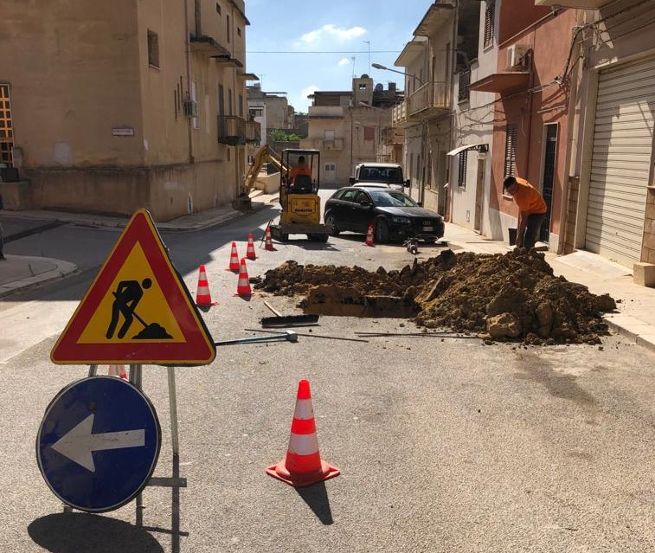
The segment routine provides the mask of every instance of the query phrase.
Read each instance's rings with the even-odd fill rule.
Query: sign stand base
[[[175,377],[175,367],[168,367],[168,383],[172,449],[173,456],[172,463],[172,478],[151,477],[146,486],[155,487],[168,487],[172,489],[172,508],[171,519],[172,553],[180,553],[180,488],[187,487],[187,479],[180,476],[178,416],[177,411],[177,399]],[[142,391],[142,364],[131,364],[129,372],[129,382],[137,388]],[[143,512],[145,508],[141,492],[136,498],[135,513],[135,526],[143,527]],[[88,377],[97,376],[98,364],[91,364],[89,368]],[[63,513],[73,513],[73,508],[68,505],[63,504]]]

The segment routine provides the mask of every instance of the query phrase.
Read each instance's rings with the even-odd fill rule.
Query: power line
[[[381,53],[400,53],[402,50],[369,50],[363,51],[248,51],[247,54],[358,54]]]

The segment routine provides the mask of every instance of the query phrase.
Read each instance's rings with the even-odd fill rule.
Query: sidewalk
[[[123,229],[127,224],[130,217],[96,215],[92,214],[44,210],[24,211],[5,212],[15,219],[47,221],[55,221],[61,223],[68,223],[81,226]],[[228,222],[245,214],[228,206],[180,217],[166,222],[157,222],[156,227],[161,232],[189,232],[198,231],[217,226]],[[254,191],[251,196],[253,212],[275,204],[279,194],[264,194],[259,191]]]
[[[552,266],[556,276],[562,276],[568,280],[587,286],[592,293],[599,294],[608,293],[617,301],[617,312],[604,315],[605,320],[611,328],[641,345],[655,352],[655,289],[637,285],[632,282],[632,270],[607,260],[598,255],[583,251],[579,251],[562,257],[550,252],[545,252],[547,261]],[[489,240],[470,230],[451,223],[446,224],[445,239],[451,244],[472,252],[489,254],[506,253],[513,249],[504,242]]]
[[[0,298],[23,289],[67,276],[76,270],[77,266],[71,263],[57,259],[26,256],[6,255],[6,260],[0,262]]]

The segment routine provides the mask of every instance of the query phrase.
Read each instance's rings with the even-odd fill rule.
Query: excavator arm
[[[248,195],[254,188],[257,178],[264,164],[264,163],[271,162],[279,171],[288,171],[281,159],[267,144],[258,149],[254,157],[253,164],[249,167],[244,179],[243,188],[243,192]]]

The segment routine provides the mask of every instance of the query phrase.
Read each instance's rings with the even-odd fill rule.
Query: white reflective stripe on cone
[[[312,403],[311,399],[307,399],[305,400],[297,400],[295,409],[294,418],[301,420],[309,420],[314,418]]]
[[[292,433],[290,437],[289,445],[288,449],[289,453],[301,455],[310,455],[318,452],[319,450],[318,442],[316,433],[304,435],[296,434]]]
[[[206,286],[199,286],[198,289],[198,293],[209,293],[209,288]]]

